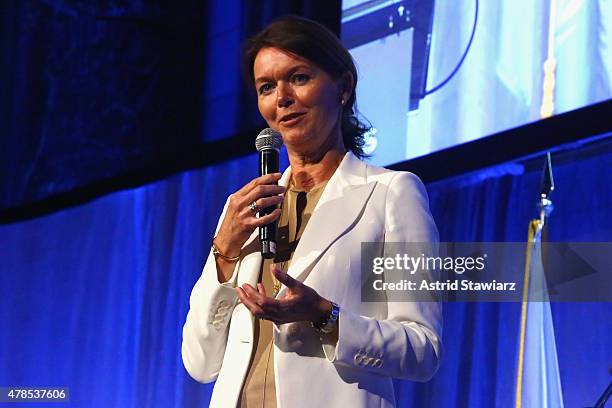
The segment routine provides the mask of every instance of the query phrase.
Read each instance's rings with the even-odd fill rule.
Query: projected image
[[[358,110],[374,126],[368,137],[368,149],[372,156],[371,162],[378,165],[387,165],[420,156],[548,117],[612,98],[612,48],[608,44],[612,44],[612,7],[585,0],[549,0],[538,2],[527,0],[503,0],[485,3],[477,0],[440,1],[428,0],[398,1],[386,0],[343,0],[341,39],[354,56],[360,74],[357,92]]]

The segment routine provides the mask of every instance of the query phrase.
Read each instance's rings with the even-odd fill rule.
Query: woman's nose
[[[281,83],[277,85],[277,105],[280,107],[287,107],[294,103],[294,97],[291,89],[289,85],[285,83]]]

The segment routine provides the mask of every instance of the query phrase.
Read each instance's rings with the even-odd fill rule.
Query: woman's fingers
[[[256,200],[256,202],[259,206],[261,208],[265,208],[278,205],[282,203],[284,199],[283,195],[275,195],[270,197],[266,197]]]
[[[266,185],[258,185],[242,197],[242,201],[244,205],[248,206],[251,202],[256,201],[262,198],[267,197],[277,196],[284,193],[286,189],[284,186],[280,186],[275,184],[270,184]]]
[[[257,283],[257,290],[248,284],[245,284],[241,287],[237,287],[236,290],[240,299],[243,303],[251,312],[256,317],[272,321],[276,323],[283,321],[283,314],[280,309],[280,304],[276,299],[270,298],[265,295],[265,289],[261,283]]]
[[[272,272],[275,278],[287,287],[290,288],[294,288],[298,287],[301,283],[289,275],[278,268],[274,268],[273,267]]]
[[[269,207],[276,206],[282,203],[283,201],[283,196],[273,195],[275,196],[261,198],[255,201],[257,205],[261,210],[265,209]],[[252,215],[252,209],[248,208],[251,213]]]
[[[283,175],[280,173],[271,173],[273,174],[264,175],[256,178],[252,180],[234,194],[241,196],[245,196],[258,186],[263,185],[275,185],[281,177]]]
[[[280,299],[271,298],[266,296],[265,288],[262,283],[258,283],[256,288],[248,284],[244,284],[243,286],[236,289],[240,298],[243,303],[251,312],[257,318],[269,320],[277,324],[281,324],[298,321],[313,321],[319,318],[320,312],[317,306],[322,298],[312,289],[301,283],[294,286],[294,290],[297,290],[290,295]]]
[[[242,288],[249,298],[266,311],[273,311],[278,306],[278,302],[276,299],[270,298],[265,295],[265,289],[261,283],[257,283],[257,290],[248,284],[243,284]]]
[[[244,305],[248,308],[255,317],[262,318],[264,317],[264,313],[262,308],[253,300],[248,296],[245,290],[241,287],[237,287],[236,290],[240,299]]]
[[[266,291],[264,285],[262,283],[258,283],[257,286],[258,291],[262,296],[266,297]]]
[[[272,211],[272,213],[262,216],[258,218],[254,217],[247,218],[247,222],[252,231],[254,228],[262,226],[270,223],[274,221],[279,218],[281,214],[281,210],[278,208]]]
[[[281,173],[272,173],[254,179],[238,191],[230,196],[226,212],[215,241],[219,249],[224,253],[234,254],[239,252],[241,247],[251,234],[255,228],[271,223],[280,217],[280,209],[275,209],[268,214],[262,215],[258,218],[255,210],[270,208],[279,205],[283,200],[282,194],[286,191],[285,187],[276,184],[281,177]],[[256,206],[252,205],[255,201]]]
[[[249,284],[245,284],[241,287],[247,295],[251,299],[257,304],[260,306],[264,303],[264,299],[265,297],[263,296]]]

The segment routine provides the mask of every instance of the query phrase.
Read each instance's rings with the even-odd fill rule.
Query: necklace
[[[270,272],[272,276],[273,285],[273,289],[272,296],[274,299],[278,294],[281,288],[281,282],[277,279],[276,278],[272,272],[271,270]],[[284,273],[285,271],[286,264],[287,262],[285,261],[280,263],[280,267],[278,268],[281,269]],[[279,264],[274,264],[275,268]]]
[[[280,291],[282,284],[275,276],[271,269],[269,272],[270,273],[273,285],[272,296],[274,299]],[[277,263],[275,258],[275,262],[272,264],[273,268],[280,269],[283,273],[287,273],[286,272],[288,261],[286,260]],[[289,232],[285,232],[286,236],[280,236],[280,240],[288,240],[289,236]],[[284,200],[280,205],[281,213],[286,210],[285,204]],[[287,247],[283,243],[279,242],[279,249]],[[292,186],[292,182],[290,180],[288,188]],[[289,197],[286,192],[285,198]],[[285,254],[282,255],[285,256]]]

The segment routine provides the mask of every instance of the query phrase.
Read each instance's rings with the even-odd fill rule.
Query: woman
[[[295,17],[285,17],[271,24],[249,42],[245,52],[246,69],[258,95],[258,108],[269,126],[281,132],[291,166],[283,173],[258,177],[229,197],[220,220],[208,259],[191,295],[182,348],[183,363],[192,377],[201,382],[216,381],[210,407],[258,406],[395,407],[392,377],[426,382],[437,369],[440,353],[441,314],[436,302],[361,302],[361,242],[436,242],[437,230],[429,212],[425,188],[415,175],[365,165],[361,160],[365,128],[354,115],[357,72],[350,55],[333,34],[318,23]],[[278,219],[278,253],[273,263],[262,260],[257,239],[257,227]],[[279,205],[270,215],[256,217],[258,209]]]

